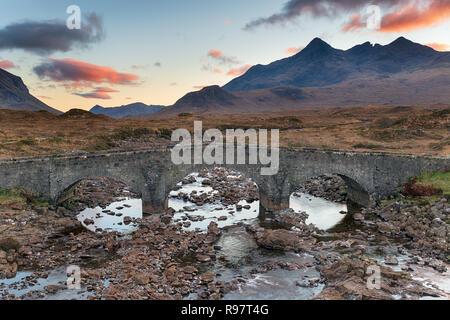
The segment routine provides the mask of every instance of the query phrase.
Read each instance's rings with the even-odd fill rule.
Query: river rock
[[[303,248],[303,240],[299,233],[291,231],[285,230],[268,230],[264,229],[264,231],[256,233],[256,240],[258,245],[265,248],[269,249],[284,250],[295,250]]]
[[[385,258],[385,264],[388,265],[397,265],[399,264],[397,258],[395,257],[389,257]]]

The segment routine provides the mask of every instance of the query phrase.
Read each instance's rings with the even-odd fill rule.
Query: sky
[[[229,0],[225,1],[195,0],[184,1],[174,0],[135,0],[131,1],[83,0],[18,0],[9,2],[0,12],[0,67],[22,78],[32,94],[47,104],[62,111],[74,108],[89,109],[97,104],[107,107],[118,106],[136,102],[157,105],[171,105],[185,94],[209,85],[224,85],[256,64],[267,64],[293,55],[303,48],[315,37],[319,37],[337,49],[347,49],[367,41],[385,45],[402,36],[419,43],[428,45],[440,51],[450,51],[450,0]],[[66,22],[73,12],[67,14],[67,8],[73,5],[80,7],[81,22],[80,29],[69,29]],[[376,5],[379,11],[368,9],[369,5]]]

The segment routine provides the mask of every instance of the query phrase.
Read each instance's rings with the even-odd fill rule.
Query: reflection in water
[[[27,281],[33,277],[33,272],[27,271],[18,272],[14,278],[8,279],[0,280],[0,301],[3,292],[8,292],[8,294],[18,297],[24,296],[24,299],[34,299],[38,298],[41,300],[68,300],[73,299],[82,300],[86,300],[89,293],[84,287],[80,290],[76,290],[68,289],[66,283],[67,280],[66,267],[61,267],[51,271],[44,277],[39,277],[32,281]],[[43,295],[39,293],[45,292],[45,287],[50,286],[56,286],[60,289],[55,293]],[[28,298],[27,295],[31,295]]]
[[[78,215],[77,218],[85,227],[91,231],[96,232],[108,231],[109,232],[116,231],[125,234],[129,234],[137,230],[136,224],[132,222],[136,219],[142,219],[143,215],[142,203],[142,199],[136,199],[126,198],[125,200],[112,203],[104,209],[100,207],[92,208],[87,208]],[[85,223],[91,220],[90,223]]]
[[[241,226],[222,231],[224,232],[217,244],[221,249],[218,253],[217,260],[212,268],[216,275],[218,280],[228,281],[245,278],[245,282],[239,283],[239,289],[226,294],[223,298],[225,300],[251,300],[260,299],[275,300],[282,299],[297,300],[310,299],[320,292],[324,285],[319,285],[316,287],[306,287],[298,286],[298,282],[307,281],[314,278],[320,278],[320,274],[314,267],[314,259],[311,255],[280,251],[261,248],[257,245],[254,236],[245,231],[245,227]],[[257,272],[258,268],[265,265],[275,265],[286,262],[299,264],[305,266],[298,270],[286,270],[278,268],[264,272]],[[253,276],[248,277],[249,273]]]
[[[252,263],[252,253],[258,250],[258,246],[253,236],[247,232],[244,227],[237,227],[228,231],[223,233],[223,234],[217,243],[217,245],[221,247],[218,256],[223,261],[230,267],[237,267],[244,264]]]
[[[254,223],[257,219],[259,215],[259,210],[260,202],[256,201],[249,203],[243,199],[236,205],[225,206],[219,201],[212,203],[207,203],[199,207],[194,203],[176,198],[180,193],[189,194],[194,191],[200,194],[213,194],[218,193],[209,186],[205,186],[201,183],[206,179],[198,176],[198,172],[191,175],[195,177],[196,181],[192,183],[183,185],[181,182],[177,185],[181,188],[176,191],[172,191],[169,196],[168,207],[173,208],[176,212],[173,218],[173,223],[189,221],[191,225],[182,227],[186,230],[192,231],[198,228],[202,231],[206,231],[209,225],[212,221],[216,222],[220,228],[233,225],[241,221],[250,224]],[[241,211],[236,210],[238,205],[243,207]],[[237,177],[229,175],[230,178]]]
[[[328,230],[334,227],[343,221],[348,210],[346,204],[341,204],[329,201],[322,198],[315,197],[304,193],[299,193],[298,196],[292,195],[290,199],[290,207],[296,211],[306,212],[309,216],[306,222],[314,225],[318,228],[324,230]],[[345,214],[341,213],[345,211]]]
[[[307,282],[312,278],[321,278],[313,263],[314,258],[310,255],[264,249],[258,246],[253,235],[247,232],[245,226],[237,226],[224,230],[216,245],[221,248],[218,252],[216,261],[212,269],[217,276],[217,280],[229,281],[240,278],[244,275],[253,274],[250,279],[245,275],[246,281],[240,284],[238,290],[231,292],[224,296],[224,300],[235,299],[249,300],[260,299],[267,299],[271,300],[282,299],[311,299],[323,289],[323,284],[311,287],[299,286],[297,282]],[[260,221],[259,212],[260,201],[249,203],[242,201],[238,204],[248,207],[238,212],[235,205],[224,206],[219,200],[212,204],[207,203],[201,206],[175,197],[180,193],[189,194],[195,190],[198,194],[207,193],[216,193],[208,186],[202,185],[203,178],[193,174],[198,181],[188,184],[179,184],[179,190],[171,192],[168,205],[176,211],[172,223],[189,222],[183,227],[188,230],[200,229],[204,232],[213,220],[222,228],[234,225],[238,222],[244,222],[244,224],[260,225],[271,229],[271,224],[266,221]],[[307,223],[316,223],[321,227],[329,228],[339,223],[346,216],[338,212],[348,209],[345,205],[337,204],[317,198],[311,197],[311,202],[307,199],[300,199],[294,203],[298,205],[298,210],[307,211],[312,215]],[[284,270],[279,268],[265,272],[254,272],[262,265],[275,264],[289,262],[305,266],[299,270]],[[195,295],[191,295],[186,299],[195,298]],[[325,215],[318,219],[318,213]],[[225,221],[218,218],[227,217]]]
[[[212,221],[216,222],[220,228],[233,225],[241,221],[250,224],[258,219],[259,212],[259,200],[252,203],[248,203],[244,200],[238,203],[239,205],[244,206],[249,205],[250,209],[242,209],[242,211],[237,211],[236,205],[233,205],[226,207],[219,203],[215,204],[208,204],[198,207],[193,203],[188,201],[187,202],[177,199],[169,199],[169,206],[177,211],[174,216],[173,221],[178,222],[185,220],[191,222],[190,226],[183,228],[186,230],[194,230],[198,228],[202,231],[206,231],[209,225]],[[183,207],[188,207],[196,211],[188,212],[184,211]],[[186,220],[189,216],[191,219]],[[226,218],[226,220],[220,220]],[[198,219],[198,221],[193,221]]]
[[[310,279],[320,276],[318,272],[313,270],[308,269],[293,271],[278,269],[276,270],[271,270],[264,274],[258,274],[252,279],[248,280],[245,284],[241,285],[237,291],[231,292],[224,296],[223,300],[303,300],[312,299],[314,296],[322,291],[324,285],[321,284],[316,287],[306,288],[298,286],[297,284],[300,279]]]

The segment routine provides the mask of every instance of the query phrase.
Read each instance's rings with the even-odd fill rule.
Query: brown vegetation
[[[171,133],[174,129],[181,128],[193,129],[194,121],[202,121],[204,129],[217,128],[225,132],[226,129],[271,128],[280,129],[280,145],[291,147],[304,147],[351,150],[392,152],[419,154],[450,155],[450,110],[449,106],[411,107],[390,107],[368,106],[363,107],[301,110],[248,115],[231,114],[202,116],[186,113],[163,119],[114,119],[101,115],[96,115],[80,110],[73,110],[60,116],[43,111],[36,112],[22,111],[0,110],[0,158],[22,157],[27,156],[99,151],[104,150],[138,148],[169,144]]]
[[[423,185],[417,184],[418,180],[418,178],[413,178],[403,187],[402,194],[405,196],[421,197],[422,196],[433,196],[442,194],[443,192],[442,190],[438,189],[431,185]]]

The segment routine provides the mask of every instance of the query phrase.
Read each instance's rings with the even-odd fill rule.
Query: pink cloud
[[[234,68],[228,71],[227,74],[227,75],[236,77],[239,76],[240,76],[247,72],[247,71],[253,66],[248,64],[243,66],[242,66],[238,68]]]
[[[420,3],[416,1],[410,0],[408,1],[404,1],[404,4],[398,7],[393,11],[383,16],[381,22],[380,32],[391,33],[406,32],[435,26],[450,20],[450,0],[430,0]],[[345,24],[342,29],[345,32],[358,30],[367,27],[363,17],[357,14],[355,14],[350,17],[350,21]]]
[[[289,56],[291,56],[296,54],[300,52],[300,51],[304,49],[304,47],[290,47],[285,50],[285,54]]]
[[[343,31],[345,32],[352,31],[366,27],[366,24],[362,22],[361,17],[359,14],[355,14],[350,17],[350,21],[345,24],[342,28]]]
[[[111,97],[108,93],[113,93],[120,92],[120,91],[106,87],[97,87],[95,90],[89,93],[74,93],[74,95],[77,95],[84,98],[91,99],[98,99],[107,100],[111,99]]]
[[[212,49],[208,52],[208,56],[213,57],[218,57],[223,56],[223,52],[219,50],[213,49]]]
[[[0,61],[0,68],[3,69],[7,69],[16,68],[16,67],[13,62],[12,62],[8,60],[2,60],[4,61]]]
[[[121,73],[107,66],[100,66],[72,59],[64,59],[60,60],[51,58],[48,63],[44,63],[34,68],[34,72],[41,78],[49,78],[58,82],[70,82],[72,87],[83,87],[88,86],[93,83],[96,84],[105,83],[127,85],[133,84],[140,78],[136,75],[127,73]]]
[[[401,32],[414,30],[434,26],[450,20],[450,0],[429,0],[429,6],[424,9],[416,2],[409,3],[403,6],[391,13],[383,17],[381,25],[380,31],[385,32]]]
[[[430,47],[437,51],[450,51],[450,45],[442,43],[438,43],[434,42],[435,43],[429,43],[425,44],[425,45]]]

